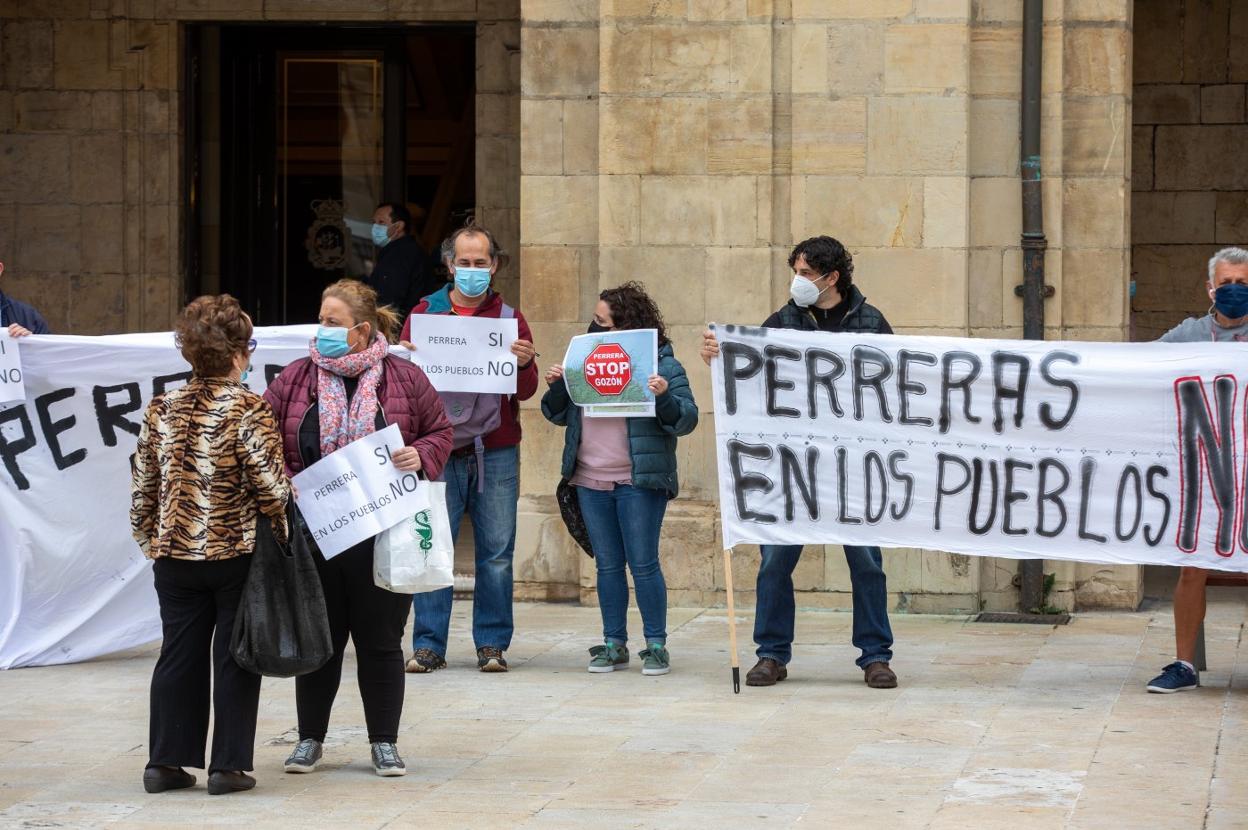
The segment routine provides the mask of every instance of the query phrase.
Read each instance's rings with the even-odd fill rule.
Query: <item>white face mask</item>
[[[816,303],[824,292],[817,287],[813,281],[802,276],[795,274],[790,287],[790,294],[794,302],[801,307],[808,307]]]

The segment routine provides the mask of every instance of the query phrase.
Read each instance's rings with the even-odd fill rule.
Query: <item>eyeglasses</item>
[[[253,339],[249,339],[247,346],[248,354],[253,354],[256,350],[258,345],[257,340]]]

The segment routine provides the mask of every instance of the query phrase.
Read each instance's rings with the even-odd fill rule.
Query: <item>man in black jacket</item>
[[[406,318],[423,297],[433,293],[442,287],[430,268],[427,254],[411,233],[412,215],[403,204],[388,202],[378,206],[373,214],[372,239],[378,250],[377,260],[367,281],[378,293],[379,304],[390,306],[398,312],[401,318]]]
[[[765,320],[764,327],[814,331],[892,334],[892,329],[880,311],[867,303],[861,291],[852,282],[853,264],[851,255],[837,239],[821,235],[798,243],[787,260],[794,273],[788,303]],[[747,686],[770,686],[787,677],[795,625],[795,600],[792,576],[803,549],[801,545],[761,545],[762,559],[756,586],[756,618],[754,634],[758,662],[747,674]],[[864,672],[864,680],[871,688],[895,688],[898,680],[890,667],[893,638],[888,617],[886,581],[879,547],[844,545],[851,578],[853,601],[852,643],[862,652],[856,663]],[[720,352],[716,336],[709,330],[704,333],[701,354],[707,365]]]

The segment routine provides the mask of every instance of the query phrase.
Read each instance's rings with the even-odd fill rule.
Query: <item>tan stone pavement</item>
[[[347,828],[737,828],[758,827],[1035,828],[1248,828],[1248,684],[1237,664],[1245,606],[1237,593],[1210,605],[1210,669],[1197,692],[1168,696],[1144,694],[1143,685],[1173,653],[1170,611],[1080,615],[1067,627],[984,625],[953,617],[895,615],[897,691],[868,690],[853,663],[848,613],[802,612],[791,679],[776,687],[731,693],[723,610],[673,609],[669,625],[674,673],[660,678],[641,677],[636,655],[629,672],[593,676],[583,670],[600,624],[596,608],[519,604],[510,675],[476,673],[462,602],[456,605],[450,670],[410,678],[400,746],[411,771],[404,779],[374,777],[350,658],[321,772],[306,776],[284,775],[279,767],[294,740],[293,680],[265,680],[260,716],[254,792],[210,798],[203,787],[148,796],[139,782],[146,755],[147,688],[155,647],[75,666],[0,672],[0,827],[178,827],[217,826]],[[751,618],[740,619],[742,645],[748,645]]]

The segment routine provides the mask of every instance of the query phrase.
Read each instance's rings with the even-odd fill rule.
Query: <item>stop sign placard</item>
[[[598,394],[606,396],[620,395],[628,385],[631,379],[631,358],[618,344],[600,344],[586,357],[584,365],[584,376],[586,381]]]

